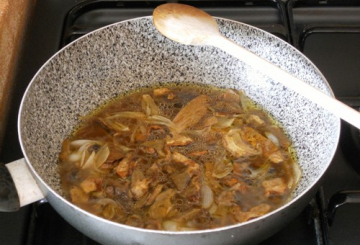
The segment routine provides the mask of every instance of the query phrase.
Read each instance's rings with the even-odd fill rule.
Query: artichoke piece
[[[179,133],[185,129],[186,129],[194,125],[200,121],[201,119],[206,113],[208,109],[208,103],[209,97],[205,95],[200,95],[187,103],[178,113],[173,120],[173,122],[176,126],[176,128]]]
[[[218,178],[222,178],[226,176],[231,173],[233,169],[233,165],[231,161],[229,159],[223,158],[224,159],[219,159],[219,160],[215,165],[213,171],[212,176]]]
[[[238,158],[243,157],[247,157],[256,155],[260,154],[260,152],[245,142],[244,142],[240,136],[240,134],[241,130],[237,129],[231,129],[228,133],[223,136],[222,142],[224,146],[234,157]]]
[[[262,135],[257,131],[254,129],[250,127],[243,127],[240,132],[240,134],[241,138],[247,142],[253,147],[261,151],[265,157],[267,157],[272,153],[278,150],[278,147],[269,139]]]

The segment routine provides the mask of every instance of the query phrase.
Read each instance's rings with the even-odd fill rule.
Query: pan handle
[[[0,211],[5,212],[17,211],[20,207],[20,203],[17,191],[15,185],[13,181],[10,173],[5,164],[1,163],[0,164]]]
[[[13,162],[6,164],[0,163],[0,212],[9,212],[18,210],[21,207],[39,200],[45,198],[38,186],[35,180],[30,172],[24,159],[20,159]]]
[[[338,208],[346,204],[359,203],[360,203],[360,191],[356,190],[352,191],[340,191],[334,194],[330,199],[327,209],[327,220],[330,227],[333,223],[335,216],[335,214]]]

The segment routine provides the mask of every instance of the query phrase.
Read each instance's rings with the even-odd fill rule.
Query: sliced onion
[[[165,220],[167,221],[163,221],[162,224],[163,229],[167,231],[178,231],[179,229],[179,224],[177,222],[170,220]]]
[[[78,162],[81,158],[81,154],[78,153],[78,152],[74,152],[70,154],[68,158],[70,160],[68,161],[74,162]]]
[[[213,204],[209,210],[210,215],[211,214],[214,214],[217,210],[217,206],[214,202]]]
[[[130,141],[132,144],[135,140],[135,136],[137,132],[139,129],[139,124],[136,124],[134,128],[133,127],[133,131],[130,137]]]
[[[118,122],[113,122],[110,120],[103,119],[105,120],[103,121],[106,121],[108,126],[118,132],[125,132],[130,131],[130,128],[128,126]]]
[[[202,187],[202,207],[206,209],[210,207],[212,204],[214,200],[213,193],[210,187],[206,184],[205,183]]]
[[[297,186],[297,185],[299,182],[301,178],[302,172],[300,166],[295,162],[292,167],[293,167],[294,176],[294,180],[291,187],[289,185],[289,188],[293,188],[293,187]]]
[[[217,118],[218,122],[213,126],[216,127],[221,128],[225,128],[230,127],[233,123],[235,119],[236,118],[227,118],[219,117]]]
[[[126,146],[122,145],[116,145],[117,147],[126,153],[132,150],[132,149]]]
[[[269,132],[265,132],[266,137],[273,143],[277,146],[279,147],[280,145],[278,138],[273,134]]]
[[[80,147],[78,150],[78,153],[81,154],[87,150],[92,144],[90,143],[86,143],[81,146]]]
[[[121,111],[123,112],[119,112],[108,117],[106,119],[120,118],[124,118],[139,119],[145,119],[146,117],[146,115],[144,113],[140,112],[126,111]]]
[[[96,153],[94,152],[92,152],[84,164],[81,168],[84,169],[88,168],[92,165],[93,165],[95,159]]]
[[[252,107],[253,109],[253,104],[251,100],[241,91],[239,93],[240,97],[241,105],[244,111],[247,111],[251,109]]]
[[[107,159],[110,154],[110,151],[108,146],[107,144],[103,146],[99,149],[99,150],[96,155],[95,161],[94,162],[96,167],[99,168]]]
[[[182,132],[189,135],[198,136],[203,136],[207,134],[208,132],[209,134],[210,128],[211,127],[205,127],[205,128],[198,130],[185,130]]]
[[[141,97],[143,98],[142,103],[142,107],[144,111],[145,111],[147,116],[156,115],[162,114],[161,113],[161,111],[156,104],[151,96],[147,94],[145,94]]]
[[[92,145],[97,144],[101,144],[101,142],[99,141],[91,140],[79,139],[81,140],[76,140],[71,142],[70,145],[70,147],[76,148],[80,148],[80,147],[88,144]]]
[[[145,121],[146,123],[158,125],[162,125],[166,126],[170,128],[174,128],[175,126],[175,124],[169,119],[165,117],[158,115],[151,115],[153,116],[149,116]]]
[[[82,152],[78,151],[79,154],[81,154],[81,159],[79,164],[78,165],[81,169],[85,163],[87,158],[88,158],[89,154],[88,151],[84,150]]]

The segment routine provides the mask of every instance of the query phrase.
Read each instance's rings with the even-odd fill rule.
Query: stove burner
[[[359,203],[360,205],[360,191],[340,191],[332,196],[328,205],[327,212],[327,218],[329,226],[331,226],[332,225],[334,220],[335,214],[338,208],[346,204],[354,204]]]

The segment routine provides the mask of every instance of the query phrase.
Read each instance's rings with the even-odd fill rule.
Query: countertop
[[[26,24],[32,8],[37,0],[0,0],[0,143],[4,135],[4,130],[6,125],[8,113],[8,109],[10,105],[10,97],[12,91],[14,74],[16,73],[16,66],[19,55],[24,44],[22,41],[26,28]]]

